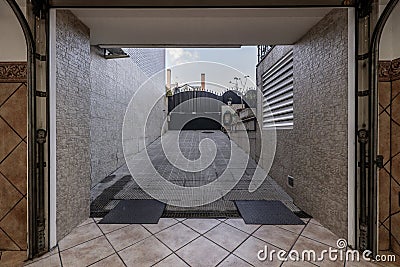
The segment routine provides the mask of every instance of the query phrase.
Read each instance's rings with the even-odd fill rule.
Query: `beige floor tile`
[[[89,223],[93,223],[94,221],[94,219],[93,218],[89,218],[84,221],[79,225],[78,226],[78,227],[89,224]]]
[[[98,226],[102,231],[105,234],[109,233],[122,228],[128,226],[128,224],[98,224]]]
[[[260,225],[256,225],[246,224],[245,223],[243,219],[229,219],[224,222],[225,223],[226,223],[232,226],[233,226],[238,229],[250,234],[254,232]]]
[[[59,249],[62,251],[80,244],[103,235],[102,233],[95,223],[90,223],[76,228],[59,242]]]
[[[71,267],[86,266],[101,260],[113,254],[114,250],[113,249],[104,236],[95,239],[87,242],[66,250],[60,252],[62,261],[63,267]]]
[[[381,262],[377,265],[379,266],[386,267],[399,267],[400,265],[400,264],[398,260],[395,262]]]
[[[318,259],[320,257],[323,250],[328,250],[329,246],[304,237],[300,236],[292,250],[296,251],[302,255],[302,252],[306,250],[311,250],[315,251],[316,254],[315,254]],[[343,267],[344,265],[344,261],[340,261],[339,259],[335,261],[333,261],[329,260],[327,253],[324,258],[326,260],[322,261],[314,260],[313,258],[309,259],[307,255],[305,258],[301,256],[300,258],[302,258],[310,262],[319,266],[330,267],[330,266],[335,267],[339,266]]]
[[[155,235],[158,238],[166,245],[171,249],[175,251],[191,241],[199,236],[200,235],[188,227],[180,223],[179,223],[160,232]]]
[[[208,267],[211,266],[215,266],[227,256],[230,253],[207,239],[203,237],[200,237],[179,250],[176,253],[183,259],[192,267],[200,266],[204,266]]]
[[[3,251],[2,253],[1,251],[0,266],[3,267],[19,267],[24,265],[24,262],[27,258],[27,252],[25,251]]]
[[[106,235],[107,238],[115,249],[117,251],[119,251],[144,239],[152,235],[142,226],[137,224],[133,224],[128,226],[112,232]]]
[[[302,261],[293,261],[287,260],[289,261],[284,262],[282,266],[283,267],[315,267],[318,266],[311,263],[301,260]]]
[[[163,230],[173,225],[178,223],[178,221],[172,218],[160,218],[158,224],[143,224],[143,226],[153,234],[154,234]]]
[[[258,258],[258,252],[261,250],[265,250],[265,246],[267,246],[268,250],[268,251],[275,250],[277,251],[281,249],[279,249],[275,247],[264,242],[263,241],[253,237],[251,237],[248,239],[233,252],[233,254],[245,260],[255,266],[280,266],[281,262],[276,259],[276,256],[272,261],[268,260],[264,261],[260,261]]]
[[[329,230],[322,226],[317,225],[312,223],[309,223],[305,228],[301,235],[315,240],[323,243],[332,247],[337,248],[336,243],[339,238]]]
[[[280,228],[273,225],[263,225],[252,235],[256,237],[262,239],[262,240],[282,249],[288,251],[293,245],[298,237],[298,234],[296,234],[287,230],[283,229]]]
[[[189,267],[189,265],[188,265],[177,256],[174,254],[172,254],[155,265],[153,266],[156,267]]]
[[[321,226],[323,226],[320,222],[312,218],[309,220],[309,223],[315,224]]]
[[[230,255],[222,262],[217,266],[220,267],[251,267],[251,265],[243,260],[234,255]]]
[[[142,241],[119,252],[119,254],[127,266],[138,267],[138,266],[142,267],[151,266],[167,256],[173,252],[153,236]]]
[[[360,257],[359,260],[355,259],[356,260],[351,259],[347,260],[345,266],[348,267],[380,267],[380,265],[379,264],[364,260],[362,257],[362,253],[360,253]],[[389,266],[387,265],[382,265],[385,266]]]
[[[292,232],[298,234],[300,234],[306,226],[307,225],[275,225],[277,226],[284,229]]]
[[[92,265],[89,266],[91,267],[122,267],[126,266],[124,264],[117,254],[114,254],[100,261],[95,263]]]
[[[33,267],[61,267],[61,264],[60,257],[58,254],[54,254],[54,255],[46,257],[37,261],[29,263],[29,262],[24,266]]]
[[[211,230],[212,231],[207,232],[204,236],[210,239],[216,243],[229,251],[232,251],[242,243],[249,235],[249,234],[243,232],[229,225],[225,224],[221,224],[216,227]]]
[[[211,229],[221,223],[219,220],[213,219],[188,219],[183,222],[183,223],[201,234],[203,234]]]
[[[380,250],[379,255],[395,255],[396,257],[396,258],[395,262],[377,262],[378,265],[388,267],[392,267],[394,266],[399,267],[400,265],[400,256],[393,253],[394,252],[388,251],[381,251]]]

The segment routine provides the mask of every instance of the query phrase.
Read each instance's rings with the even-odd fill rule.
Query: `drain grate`
[[[201,211],[197,212],[193,211],[169,211],[165,210],[161,217],[166,218],[239,218],[241,217],[238,211],[206,211],[208,212]]]

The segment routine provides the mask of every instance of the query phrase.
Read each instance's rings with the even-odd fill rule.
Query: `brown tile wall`
[[[275,158],[269,174],[289,193],[297,206],[311,215],[340,237],[347,238],[347,223],[348,215],[347,211],[348,151],[348,33],[348,13],[346,9],[335,9],[328,14],[304,36],[298,42],[291,46],[276,46],[257,68],[257,82],[261,81],[261,75],[267,70],[292,48],[294,55],[294,125],[292,130],[277,130],[277,144]],[[287,186],[287,175],[294,176],[294,188]]]
[[[379,101],[379,154],[384,155],[385,167],[379,170],[379,249],[382,250],[391,250],[400,255],[400,173],[400,58],[392,61],[381,61],[379,65],[379,81],[378,85]]]
[[[26,141],[27,133],[27,97],[26,74],[26,63],[22,62],[0,62],[0,251],[25,251],[27,248],[27,145]]]

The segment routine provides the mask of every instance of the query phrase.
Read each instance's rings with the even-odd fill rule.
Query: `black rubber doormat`
[[[121,200],[116,207],[109,212],[100,222],[100,224],[157,224],[165,208],[165,204],[159,201],[155,200]]]
[[[253,224],[276,225],[304,225],[304,222],[289,209],[280,201],[272,200],[274,201],[258,200],[252,201],[244,200],[239,201],[234,201],[240,213],[246,224]]]

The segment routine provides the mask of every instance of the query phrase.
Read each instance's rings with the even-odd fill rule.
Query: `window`
[[[282,58],[262,75],[263,105],[263,127],[264,129],[276,127],[278,129],[293,129],[293,51],[291,51]]]

